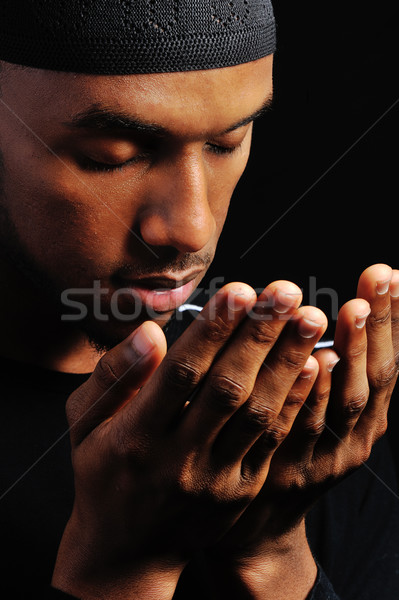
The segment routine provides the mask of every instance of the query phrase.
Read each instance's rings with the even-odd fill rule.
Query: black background
[[[384,262],[399,269],[399,257],[396,249],[398,233],[398,132],[399,96],[398,49],[399,41],[399,3],[392,1],[283,2],[276,0],[274,5],[278,29],[278,50],[275,57],[274,81],[275,93],[273,109],[255,125],[252,158],[237,188],[215,260],[206,280],[221,276],[227,281],[244,281],[259,289],[275,279],[290,279],[304,290],[304,302],[318,305],[332,319],[328,334],[334,335],[333,305],[328,295],[312,295],[311,289],[333,288],[341,305],[355,295],[358,276],[370,264]],[[391,410],[393,424],[399,423],[397,402]]]

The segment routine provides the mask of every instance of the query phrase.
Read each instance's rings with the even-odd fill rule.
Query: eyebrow
[[[89,129],[99,131],[107,131],[122,130],[153,135],[163,137],[170,134],[169,130],[163,126],[143,120],[125,113],[112,110],[100,104],[94,104],[86,110],[74,116],[70,122],[65,122],[64,125],[71,129]],[[270,110],[273,99],[270,94],[266,99],[260,108],[250,115],[237,122],[219,134],[221,135],[229,133],[247,125],[254,121]]]
[[[266,99],[262,105],[261,108],[256,111],[249,116],[236,123],[225,131],[222,133],[228,133],[234,131],[251,123],[255,121],[265,114],[271,110],[272,105],[273,101],[273,98],[270,94]]]

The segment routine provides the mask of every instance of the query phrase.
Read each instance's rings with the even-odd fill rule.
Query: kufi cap
[[[18,0],[0,0],[0,59],[12,63],[37,68],[79,73],[112,75],[188,71],[226,67],[252,61],[273,53],[276,46],[276,30],[271,0]]]

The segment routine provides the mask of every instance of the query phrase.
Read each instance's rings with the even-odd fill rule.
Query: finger
[[[269,285],[259,297],[250,314],[237,331],[231,343],[226,346],[209,373],[200,392],[185,413],[181,426],[187,436],[195,443],[212,443],[223,425],[230,417],[248,398],[252,391],[262,364],[278,338],[281,332],[303,298],[300,289],[292,283],[280,281]]]
[[[295,445],[296,451],[296,455],[299,461],[309,462],[312,458],[314,451],[316,445],[326,428],[326,416],[331,390],[332,374],[333,370],[340,360],[336,352],[331,349],[324,349],[316,352],[312,357],[318,363],[317,376],[305,402],[295,422],[287,442],[290,442],[290,449]]]
[[[225,286],[211,299],[197,318],[174,344],[147,386],[143,389],[137,402],[130,409],[133,421],[140,417],[141,427],[150,427],[152,431],[163,430],[176,422],[187,402],[200,387],[212,364],[241,322],[248,314],[256,300],[256,292],[249,286],[238,283],[232,283]]]
[[[334,343],[334,348],[341,360],[335,369],[332,384],[332,391],[328,414],[328,425],[333,436],[330,441],[335,444],[340,440],[346,437],[353,429],[368,401],[369,395],[369,388],[367,376],[367,345],[366,322],[370,314],[370,305],[365,300],[355,299],[346,303],[339,312]]]
[[[277,344],[271,350],[260,371],[252,393],[248,400],[233,416],[223,429],[215,443],[215,452],[219,452],[227,462],[233,463],[241,460],[261,435],[263,435],[265,451],[271,455],[287,435],[292,425],[288,417],[284,423],[278,423],[278,418],[288,395],[291,389],[305,365],[317,342],[323,334],[327,326],[327,320],[324,314],[319,309],[312,307],[301,307],[284,329]],[[289,413],[292,418],[296,415],[294,410]]]
[[[73,441],[77,444],[102,422],[110,418],[126,403],[133,398],[162,361],[167,349],[165,337],[160,327],[152,322],[145,322],[125,340],[102,357],[89,379],[72,394],[67,403],[67,415]]]
[[[282,443],[278,451],[280,458],[287,452],[291,457],[293,446],[295,451],[296,460],[299,464],[302,447],[299,445],[294,432],[299,415],[304,408],[304,404],[307,399],[318,374],[319,366],[317,360],[312,356],[310,356],[290,391],[286,399],[283,407],[276,421],[276,427],[282,431],[289,431],[289,433]],[[249,450],[242,462],[242,472],[248,476],[252,476],[264,467],[264,459],[270,451],[270,441],[267,433],[263,433]]]
[[[358,426],[361,430],[376,431],[378,428],[382,430],[386,428],[387,411],[390,398],[397,373],[393,340],[393,334],[391,316],[391,298],[390,291],[393,275],[392,269],[386,265],[374,265],[365,271],[359,280],[358,295],[369,301],[371,308],[371,312],[367,322],[367,343],[368,347],[367,372],[370,391],[370,395],[367,407]]]
[[[399,367],[399,270],[393,270],[393,273],[390,287],[391,305],[391,314],[392,336],[393,345],[396,365]]]
[[[368,301],[371,307],[371,312],[367,322],[368,365],[367,371],[371,389],[378,391],[390,384],[395,370],[394,354],[392,338],[390,286],[393,274],[392,269],[386,265],[374,265],[363,272],[360,278],[358,288],[358,297],[363,298]]]
[[[314,356],[309,356],[307,361],[288,394],[277,420],[277,423],[281,425],[283,429],[291,428],[291,423],[295,423],[296,427],[296,420],[308,397],[315,383],[319,370],[319,364]]]

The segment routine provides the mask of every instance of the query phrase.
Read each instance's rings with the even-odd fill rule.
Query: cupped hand
[[[264,486],[273,455],[288,434],[303,403],[289,393],[301,373],[314,370],[314,359],[309,356],[326,328],[326,317],[317,308],[301,307],[301,290],[287,281],[270,284],[258,300],[254,291],[243,284],[230,284],[217,293],[197,319],[167,353],[164,335],[158,326],[150,322],[144,324],[125,341],[102,358],[90,379],[73,394],[67,404],[75,479],[75,504],[60,546],[53,582],[56,587],[85,598],[170,598],[184,565],[196,552],[217,542],[234,524]]]
[[[323,493],[367,461],[374,443],[386,433],[388,407],[398,374],[397,359],[399,351],[399,271],[393,271],[389,266],[379,264],[369,268],[362,273],[358,284],[357,297],[344,305],[339,313],[333,349],[318,350],[293,386],[275,424],[284,429],[286,421],[291,419],[291,405],[303,405],[288,435],[273,456],[265,485],[257,497],[217,547],[226,556],[229,552],[238,558],[266,555],[279,538],[284,539],[297,527],[302,527],[304,517],[309,509]],[[269,441],[267,435],[259,438],[252,451],[256,455]]]

